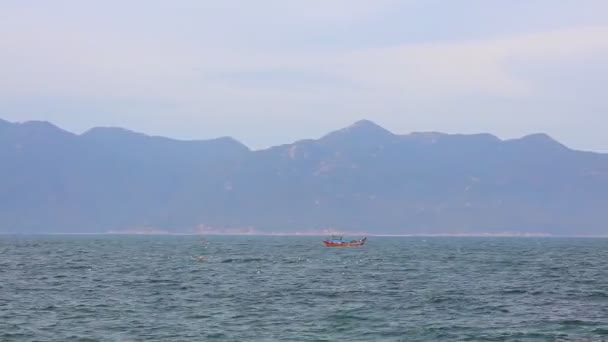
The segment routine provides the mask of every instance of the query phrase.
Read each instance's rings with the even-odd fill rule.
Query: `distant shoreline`
[[[203,236],[226,237],[235,236],[242,237],[246,236],[255,237],[265,237],[263,236],[278,237],[282,236],[289,237],[325,237],[332,234],[312,233],[308,234],[296,233],[199,233],[143,232],[110,232],[88,233],[67,233],[61,232],[51,233],[48,232],[44,233],[0,233],[0,236],[8,236],[12,235],[23,236],[52,236],[63,235],[67,236],[74,235],[111,236],[117,235],[128,236]],[[378,234],[350,233],[346,232],[335,235],[350,236],[387,237],[402,238],[415,237],[436,238],[445,237],[460,238],[559,238],[608,238],[608,235],[562,235],[540,234],[486,234],[482,233],[476,234]]]

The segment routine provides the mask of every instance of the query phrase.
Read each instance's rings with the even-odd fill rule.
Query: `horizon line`
[[[287,233],[214,233],[210,234],[192,233],[180,233],[158,232],[145,233],[129,232],[122,233],[118,232],[79,233],[54,232],[28,233],[11,233],[1,232],[0,236],[40,236],[63,235],[95,235],[116,236],[120,235],[125,236],[211,236],[224,237],[237,236],[241,237],[246,236],[252,236],[263,237],[267,236],[282,237],[325,237],[332,234],[309,234]],[[608,234],[604,235],[564,235],[532,233],[510,234],[489,233],[453,234],[381,234],[369,234],[347,233],[345,234],[335,234],[333,235],[352,236],[389,237],[427,237],[431,238],[436,237],[473,238],[485,237],[492,238],[608,238]]]

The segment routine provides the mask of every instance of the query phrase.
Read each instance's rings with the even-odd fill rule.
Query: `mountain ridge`
[[[344,127],[330,132],[317,139],[311,138],[305,138],[296,140],[289,142],[254,150],[234,137],[228,136],[219,136],[210,138],[192,139],[184,139],[176,138],[160,135],[153,135],[123,127],[115,126],[95,126],[90,128],[79,134],[64,129],[46,120],[33,120],[14,122],[0,118],[0,128],[15,127],[45,127],[75,136],[86,136],[100,132],[109,131],[121,132],[125,134],[137,135],[142,137],[153,138],[160,138],[178,142],[205,142],[215,140],[231,140],[240,144],[252,151],[260,151],[307,141],[321,141],[331,135],[346,134],[350,131],[356,131],[362,128],[364,130],[375,130],[379,132],[383,132],[397,138],[404,138],[408,139],[427,137],[474,137],[487,138],[487,140],[495,140],[499,142],[516,142],[522,140],[534,140],[539,142],[543,141],[558,144],[570,149],[548,134],[543,132],[529,133],[513,138],[502,138],[490,133],[448,133],[433,131],[412,131],[408,133],[394,133],[371,120],[365,119],[358,120]],[[602,154],[608,154],[603,152],[576,149],[575,151]]]
[[[73,134],[49,123],[39,122],[11,123],[0,120],[0,160],[4,166],[0,171],[0,232],[10,233],[134,231],[143,227],[155,231],[180,232],[278,232],[285,233],[323,231],[329,226],[341,230],[395,235],[436,234],[496,234],[599,235],[606,234],[608,195],[608,154],[572,150],[542,132],[504,141],[490,134],[449,134],[434,132],[393,133],[369,120],[363,120],[315,139],[307,139],[255,151],[231,137],[202,140],[180,140],[143,134],[117,127],[93,128],[81,134]]]

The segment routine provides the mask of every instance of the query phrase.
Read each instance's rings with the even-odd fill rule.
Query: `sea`
[[[364,247],[328,248],[321,244],[323,237],[301,236],[242,236],[14,235],[2,235],[0,239],[0,341],[433,341],[608,341],[608,239],[574,238],[370,237]]]

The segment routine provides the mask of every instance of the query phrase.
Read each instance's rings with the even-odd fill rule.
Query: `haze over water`
[[[540,238],[479,238],[371,237],[363,248],[324,248],[320,237],[182,236],[0,236],[0,341],[410,341],[602,341],[608,338],[608,239]],[[196,261],[202,254],[204,262]]]

